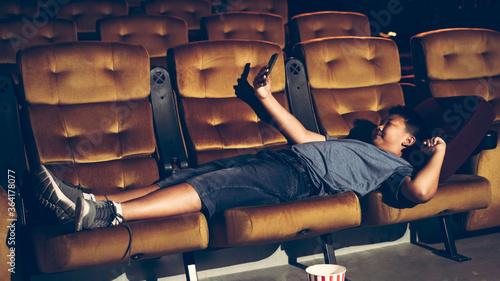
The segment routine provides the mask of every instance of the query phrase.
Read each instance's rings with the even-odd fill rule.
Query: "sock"
[[[116,215],[114,219],[111,223],[113,226],[122,224],[124,220],[122,215],[123,213],[121,203],[112,201],[109,201],[114,204]]]

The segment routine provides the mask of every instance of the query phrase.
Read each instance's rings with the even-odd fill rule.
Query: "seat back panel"
[[[236,39],[247,39],[260,40],[278,43],[283,50],[286,44],[285,35],[285,30],[283,20],[280,16],[267,13],[245,12],[229,12],[205,17],[202,21],[202,28],[206,33],[206,38],[209,40]]]
[[[98,24],[102,42],[103,41],[123,42],[143,45],[148,51],[150,57],[164,57],[166,65],[166,55],[168,48],[176,45],[183,44],[188,42],[188,34],[186,22],[180,18],[164,16],[146,15],[129,15],[125,16],[101,19]]]
[[[286,145],[288,140],[271,123],[270,117],[255,96],[251,83],[261,68],[266,64],[273,53],[282,53],[280,46],[276,44],[262,41],[244,40],[221,40],[197,42],[175,47],[169,50],[168,57],[169,69],[173,71],[173,78],[180,104],[181,119],[188,138],[188,144],[191,159],[195,158],[198,163],[212,160],[222,157],[247,153],[249,149],[271,148]],[[287,98],[285,92],[284,56],[280,55],[271,74],[273,94],[281,104],[288,108]],[[201,158],[201,154],[207,156]]]
[[[142,46],[122,43],[92,42],[88,41],[43,45],[25,49],[19,54],[19,63],[23,77],[26,108],[28,113],[33,141],[37,155],[39,162],[46,165],[63,179],[83,186],[96,188],[96,193],[126,188],[144,186],[152,183],[159,178],[158,167],[155,158],[156,148],[151,105],[148,99],[150,90],[149,59],[147,52]]]
[[[309,86],[320,131],[333,137],[345,137],[360,121],[378,124],[382,118],[386,117],[391,107],[404,104],[404,98],[401,86],[397,83],[400,79],[400,72],[399,57],[397,47],[393,41],[381,38],[353,37],[345,37],[341,38],[334,38],[316,39],[300,43],[294,49],[296,56],[304,60],[309,80]]]
[[[370,36],[370,26],[368,17],[363,14],[351,12],[324,11],[322,12],[318,12],[302,14],[295,16],[291,19],[291,29],[292,37],[295,42],[296,43],[313,39],[338,36]]]

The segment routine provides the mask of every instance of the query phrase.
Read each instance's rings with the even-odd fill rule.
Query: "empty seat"
[[[226,12],[241,11],[258,12],[275,14],[281,16],[285,25],[288,24],[288,4],[286,0],[241,0],[237,1],[227,1],[225,10]]]
[[[190,36],[190,41],[196,41],[200,39],[200,24],[201,18],[211,14],[211,3],[207,0],[149,0],[144,2],[143,3],[143,7],[146,14],[155,15],[165,15],[178,17],[186,21]]]
[[[420,92],[424,98],[429,97],[450,97],[476,95],[482,97],[491,104],[496,115],[494,122],[490,129],[494,134],[500,132],[500,51],[500,32],[484,29],[456,28],[431,31],[416,35],[411,40],[416,82]],[[490,181],[492,188],[492,199],[491,204],[487,209],[470,212],[465,221],[465,225],[468,230],[483,229],[500,225],[498,218],[500,211],[500,180],[499,167],[500,147],[495,149],[484,150],[475,156],[470,164],[470,173],[485,177]],[[467,114],[477,106],[472,100],[460,105],[451,111],[449,118],[456,120],[456,114]],[[498,140],[494,140],[494,145],[498,145]]]
[[[167,51],[172,46],[183,44],[188,42],[188,34],[187,25],[185,21],[179,18],[166,16],[148,15],[126,15],[128,16],[112,17],[102,19],[98,21],[98,28],[100,35],[101,41],[122,42],[139,44],[145,47],[149,54],[152,66],[157,65],[167,67],[166,59]]]
[[[267,13],[245,12],[228,12],[209,16],[202,18],[201,23],[201,28],[205,39],[210,40],[235,39],[248,39],[268,41],[278,44],[283,50],[286,45],[284,24],[282,18],[277,15]]]
[[[98,40],[96,25],[97,20],[103,18],[107,17],[127,15],[128,13],[128,5],[126,1],[122,0],[107,0],[103,1],[93,0],[76,0],[70,1],[67,4],[61,5],[57,13],[57,18],[73,20],[76,23],[79,40]]]
[[[96,194],[109,194],[152,184],[159,179],[160,170],[156,158],[156,145],[152,106],[149,100],[151,75],[148,54],[144,47],[134,44],[92,41],[37,45],[21,51],[18,62],[22,72],[25,101],[24,127],[29,129],[26,144],[30,166],[34,167],[38,163],[45,164],[59,179],[90,188]],[[56,272],[123,262],[127,260],[127,251],[130,236],[123,226],[75,232],[73,226],[44,224],[33,229],[34,253],[39,269],[43,272]],[[130,252],[132,259],[144,259],[207,248],[208,240],[208,231],[205,217],[199,212],[162,219],[134,221],[129,223],[133,236]],[[38,220],[46,221],[48,217],[42,217]]]
[[[308,13],[297,15],[291,18],[289,27],[290,33],[291,43],[294,44],[312,39],[339,36],[370,36],[371,33],[369,20],[367,16],[361,13],[333,11],[323,11],[319,12]]]
[[[405,105],[403,90],[398,83],[401,74],[397,47],[394,41],[381,38],[353,37],[343,37],[311,40],[297,44],[295,48],[296,57],[303,58],[306,69],[315,112],[321,132],[336,137],[351,137],[358,127],[364,130],[362,125],[368,123],[375,125],[388,115],[388,108],[397,105]],[[490,201],[490,183],[483,177],[471,175],[448,175],[439,186],[436,196],[429,201],[412,208],[406,208],[388,199],[383,189],[375,190],[359,199],[363,216],[361,225],[374,226],[398,223],[479,209],[487,207]],[[371,141],[371,129],[368,125],[368,131],[357,137]],[[419,164],[417,160],[410,157],[409,161],[413,164]],[[491,121],[491,114],[486,114],[485,122]],[[479,141],[483,136],[473,136],[473,141]],[[435,114],[434,119],[441,115]],[[483,126],[482,134],[486,131]]]
[[[71,41],[77,41],[77,35],[76,26],[74,22],[70,20],[54,19],[43,21],[43,24],[39,24],[40,19],[32,19],[25,18],[25,20],[20,19],[0,20],[0,36],[1,40],[0,45],[0,72],[11,76],[17,84],[19,79],[16,61],[16,53],[20,50],[24,49],[28,47],[40,44]],[[30,21],[33,25],[27,25]]]
[[[250,84],[262,66],[266,65],[272,53],[281,53],[280,46],[270,42],[247,40],[220,40],[195,42],[170,49],[168,55],[169,68],[172,72],[172,79],[180,106],[180,118],[185,134],[191,165],[195,166],[216,159],[230,156],[257,152],[263,149],[271,149],[275,150],[289,146],[286,138],[271,122],[255,96],[253,88]],[[353,192],[349,193],[272,205],[232,208],[213,216],[210,220],[210,246],[217,247],[264,244],[317,236],[347,228],[356,227],[360,221],[360,213],[357,199]],[[273,96],[288,109],[287,96],[285,89],[285,75],[283,55],[279,55],[271,74]]]

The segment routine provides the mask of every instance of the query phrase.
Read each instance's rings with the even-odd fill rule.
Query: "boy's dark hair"
[[[407,132],[411,134],[416,138],[417,142],[421,142],[428,138],[427,127],[422,117],[414,110],[404,106],[399,105],[393,107],[389,110],[389,114],[391,115],[395,114],[399,115],[405,119],[406,128]]]

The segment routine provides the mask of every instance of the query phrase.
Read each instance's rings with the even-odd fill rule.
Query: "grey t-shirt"
[[[319,190],[323,190],[330,194],[348,191],[353,191],[361,196],[365,195],[381,186],[386,181],[390,185],[389,190],[394,197],[398,198],[399,187],[401,183],[407,176],[411,176],[413,169],[410,163],[394,154],[379,148],[371,144],[352,139],[337,139],[326,136],[326,141],[322,142],[315,142],[293,145],[291,148],[303,162],[306,167],[307,172],[316,188]]]

